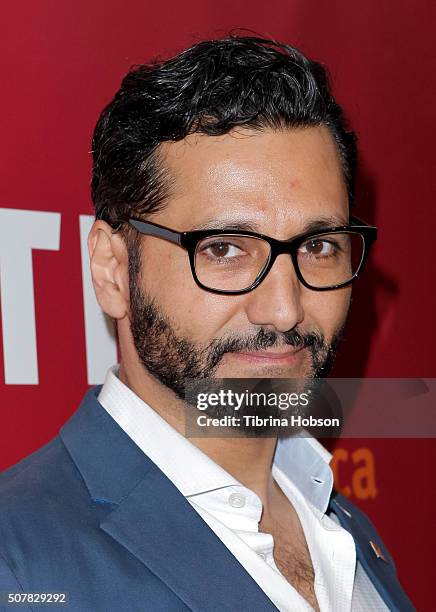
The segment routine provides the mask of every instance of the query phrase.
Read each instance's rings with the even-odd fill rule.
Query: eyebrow
[[[189,231],[204,230],[241,231],[250,231],[260,233],[264,233],[256,222],[252,222],[247,220],[214,219],[210,219],[202,223],[191,227]],[[307,220],[299,230],[297,234],[308,232],[348,225],[349,221],[340,217],[332,216],[320,216],[315,218]]]

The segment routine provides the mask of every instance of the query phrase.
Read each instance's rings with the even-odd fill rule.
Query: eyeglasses
[[[217,230],[213,229],[178,232],[158,224],[130,217],[116,219],[117,231],[123,222],[127,222],[136,230],[142,234],[163,239],[178,245],[188,252],[192,275],[197,285],[203,289],[218,294],[243,294],[253,290],[263,281],[273,265],[278,255],[287,254],[291,256],[297,277],[304,286],[314,291],[324,291],[338,289],[351,284],[362,270],[367,259],[370,248],[377,238],[377,228],[369,225],[354,217],[349,225],[322,229],[304,233],[287,240],[280,240],[261,234],[249,231]],[[104,210],[98,217],[105,219]],[[113,222],[107,221],[113,226]]]

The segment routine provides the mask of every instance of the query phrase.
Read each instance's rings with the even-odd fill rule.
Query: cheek
[[[238,309],[239,298],[216,295],[200,288],[195,282],[192,275],[187,253],[182,251],[178,253],[171,249],[171,254],[167,250],[156,247],[151,252],[149,247],[143,249],[143,290],[170,319],[176,331],[182,336],[192,341],[207,342],[214,338],[219,336],[226,324]]]
[[[305,295],[304,307],[305,315],[305,322],[309,329],[313,326],[318,328],[325,334],[326,340],[330,340],[334,334],[345,322],[350,305],[351,293],[351,288],[345,288],[340,290],[321,292],[315,292],[311,291],[309,295]]]

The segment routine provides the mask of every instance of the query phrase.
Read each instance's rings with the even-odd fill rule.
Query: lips
[[[237,358],[246,361],[250,361],[258,363],[284,363],[288,364],[296,362],[299,350],[290,350],[279,352],[264,351],[246,352],[238,352],[232,353],[230,354]]]
[[[281,353],[265,352],[257,351],[252,353],[248,352],[241,352],[236,354],[240,355],[255,356],[261,358],[283,358],[293,356],[295,353],[295,351],[290,351]]]

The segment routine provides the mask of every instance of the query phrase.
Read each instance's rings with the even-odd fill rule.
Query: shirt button
[[[229,496],[228,501],[231,506],[235,508],[241,508],[245,506],[245,496],[239,493],[233,493]]]
[[[267,557],[266,554],[263,553],[259,553],[259,557],[263,559],[265,562]]]

